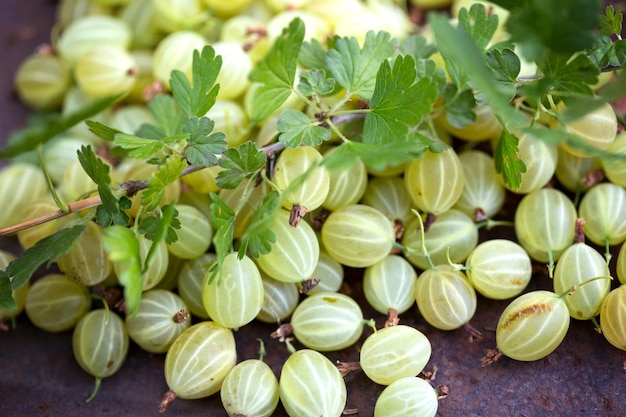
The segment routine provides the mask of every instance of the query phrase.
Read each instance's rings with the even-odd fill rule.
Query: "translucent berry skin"
[[[521,295],[510,303],[504,310],[500,317],[496,330],[496,341],[497,347],[502,354],[510,358],[521,361],[534,361],[545,357],[554,351],[560,344],[565,337],[570,324],[570,315],[566,303],[556,294],[550,291],[538,290]]]
[[[263,284],[264,294],[263,304],[259,312],[255,318],[261,321],[268,323],[279,323],[291,316],[299,301],[300,295],[297,284],[273,279],[262,273],[261,275]]]
[[[251,322],[260,311],[263,304],[264,292],[261,275],[256,265],[248,256],[238,259],[238,254],[234,252],[229,254],[224,258],[219,272],[214,276],[212,271],[207,271],[202,288],[202,300],[208,315],[217,323],[228,328],[239,328]]]
[[[343,377],[334,364],[322,354],[314,350],[304,349],[296,351],[283,364],[279,381],[280,399],[289,417],[338,417],[342,415],[346,404],[347,390]]]
[[[389,255],[378,263],[367,268],[366,269],[363,276],[363,292],[369,304],[377,311],[383,314],[387,314],[390,309],[394,309],[398,314],[402,314],[410,308],[415,301],[414,297],[414,293],[417,277],[417,273],[411,264],[404,258],[398,255]]]
[[[294,336],[306,347],[320,351],[332,351],[346,348],[354,344],[362,334],[364,321],[361,309],[357,302],[347,295],[339,293],[317,293],[300,302],[294,311],[290,322],[293,329]]]
[[[447,265],[441,265],[423,272],[418,278],[415,289],[416,302],[420,313],[429,324],[440,330],[452,330],[467,324],[474,314],[477,306],[477,299],[475,291],[462,271],[455,270]]]
[[[237,355],[234,337],[232,331],[211,321],[203,321],[188,328],[177,338],[168,351],[165,358],[164,368],[166,381],[169,389],[175,393],[177,397],[187,399],[194,399],[207,397],[218,392],[224,379],[230,370],[235,366]]]
[[[410,376],[396,380],[385,388],[381,393],[376,402],[374,410],[374,417],[436,417],[438,406],[438,395],[435,389],[426,380],[414,376]]]
[[[388,385],[401,378],[418,375],[424,368],[430,359],[432,350],[431,345],[427,337],[415,328],[405,325],[395,325],[380,329],[366,338],[362,345],[360,353],[360,366],[370,380],[382,385]]]
[[[87,288],[71,280],[62,274],[49,274],[40,278],[32,284],[26,298],[26,313],[33,324],[46,331],[53,332],[58,332],[72,329],[89,310],[92,304],[92,300]]]
[[[621,186],[606,182],[595,185],[586,191],[580,202],[579,209],[579,216],[585,220],[584,231],[587,238],[592,242],[598,245],[615,245],[620,244],[626,240],[626,190]]]
[[[323,246],[332,257],[344,265],[354,267],[365,267],[375,264],[388,255],[395,240],[395,232],[390,220],[378,210],[365,205],[358,204],[344,207],[330,214],[323,225],[321,234]]]
[[[439,214],[448,210],[458,201],[463,191],[465,180],[462,165],[455,151],[451,148],[439,153],[427,152],[424,156],[411,162],[406,168],[404,175],[406,188],[418,208],[423,212]]]
[[[271,368],[263,361],[256,359],[249,359],[239,363],[228,373],[221,386],[220,395],[222,403],[229,416],[243,416],[270,417],[278,405],[279,399],[279,386],[278,381]]]
[[[96,309],[83,316],[74,329],[72,341],[73,353],[80,366],[88,373],[98,378],[104,378],[112,375],[120,369],[127,355],[129,344],[129,337],[123,320],[115,313],[101,309]]]
[[[139,307],[135,315],[126,317],[126,324],[130,338],[147,352],[158,353],[165,353],[180,334],[191,325],[191,317],[183,300],[176,294],[168,290],[154,289],[143,293]]]
[[[626,286],[623,285],[611,291],[605,298],[602,305],[600,313],[600,325],[603,335],[610,344],[619,349],[626,351]]]
[[[469,268],[466,272],[467,277],[476,290],[484,296],[493,299],[507,299],[518,295],[527,287],[532,275],[532,265],[530,257],[520,244],[506,239],[492,239],[481,243],[471,252],[467,259],[466,264]]]

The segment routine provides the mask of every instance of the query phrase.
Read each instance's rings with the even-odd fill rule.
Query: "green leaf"
[[[399,138],[394,142],[388,142],[380,144],[370,144],[355,142],[345,142],[340,145],[329,155],[324,157],[323,163],[328,169],[332,170],[346,168],[353,164],[355,160],[360,159],[368,166],[376,170],[382,170],[390,166],[395,166],[421,157],[432,141],[431,139],[420,133],[415,132],[403,138]]]
[[[83,225],[78,225],[62,229],[55,233],[38,241],[36,244],[25,251],[22,256],[9,263],[5,272],[11,280],[11,286],[12,290],[18,289],[28,281],[39,267],[45,264],[48,267],[57,261],[58,257],[68,251],[71,247],[74,241],[79,238],[82,233],[87,227]]]
[[[100,122],[92,120],[86,120],[85,122],[89,128],[89,130],[99,137],[105,140],[112,142],[116,134],[125,132],[115,129]]]
[[[290,24],[274,42],[272,47],[265,57],[250,74],[250,81],[262,83],[254,92],[252,103],[251,125],[253,125],[267,118],[283,104],[292,92],[294,83],[298,56],[302,45],[305,27],[302,19],[296,18]]]
[[[178,218],[178,212],[173,204],[169,204],[162,207],[162,210],[152,214],[142,217],[139,223],[138,231],[146,236],[146,238],[155,242],[163,240],[168,244],[174,243],[178,238],[176,231],[181,228],[181,224]]]
[[[264,166],[267,158],[265,152],[258,150],[256,143],[249,141],[239,146],[239,148],[230,148],[224,153],[222,158],[219,160],[219,164],[224,170],[219,172],[216,178],[217,184],[220,188],[233,189],[237,187],[243,179],[252,175],[256,175],[259,170]]]
[[[185,156],[188,162],[193,165],[206,167],[216,165],[219,155],[227,149],[227,142],[223,132],[210,133],[214,130],[214,122],[206,117],[192,117],[187,121],[183,127],[183,132],[189,133],[188,144],[185,150]]]
[[[606,36],[621,36],[622,27],[623,21],[623,15],[621,10],[617,10],[617,14],[613,5],[611,4],[606,7],[604,16],[602,16],[600,28],[601,33]]]
[[[498,26],[498,15],[494,14],[488,15],[485,6],[479,3],[475,3],[471,7],[469,11],[465,8],[461,9],[458,16],[460,26],[461,25],[474,41],[477,47],[481,50],[485,50],[493,36]]]
[[[188,117],[184,112],[180,111],[172,96],[160,94],[156,96],[148,103],[148,107],[158,124],[158,128],[159,136],[153,138],[156,139],[160,139],[164,137],[176,135],[180,132],[184,123]]]
[[[560,55],[549,53],[541,60],[537,62],[537,66],[546,79],[551,82],[551,90],[553,90],[553,95],[560,93],[562,100],[567,100],[571,93],[586,95],[592,95],[593,91],[589,86],[597,82],[599,70],[587,56],[580,54],[572,58],[568,56]]]
[[[522,54],[528,61],[534,61],[552,52],[569,56],[579,51],[590,48],[593,44],[595,33],[601,22],[601,0],[526,0],[516,3],[510,10],[510,14],[506,24],[506,29],[511,36],[510,40],[519,45]]]
[[[178,238],[174,229],[180,229],[181,225],[179,220],[177,218],[178,212],[173,204],[163,206],[162,215],[153,228],[149,232],[144,235],[153,242],[150,247],[143,266],[142,273],[146,273],[153,258],[158,252],[160,242],[164,240],[168,244],[174,243]]]
[[[0,150],[0,158],[11,158],[23,153],[33,150],[45,143],[57,135],[66,131],[80,122],[101,112],[122,98],[122,95],[116,95],[94,100],[77,111],[64,116],[58,116],[47,118],[42,124],[21,130],[9,137],[7,146]]]
[[[178,180],[184,169],[187,165],[186,161],[182,159],[179,155],[173,155],[166,159],[165,164],[160,166],[158,170],[154,172],[147,182],[147,188],[142,191],[141,198],[141,204],[145,206],[148,211],[154,210],[159,204],[163,196],[166,187],[170,184]]]
[[[486,55],[486,61],[487,65],[493,72],[493,78],[496,84],[496,88],[500,90],[503,96],[507,96],[509,100],[514,98],[516,94],[516,89],[517,77],[520,71],[521,65],[519,58],[512,49],[506,48],[502,50],[496,49],[489,50]]]
[[[462,62],[473,88],[479,91],[486,104],[490,105],[505,127],[511,129],[518,128],[527,124],[526,118],[509,103],[509,97],[503,94],[493,83],[493,73],[486,65],[483,54],[465,32],[454,28],[445,16],[433,14],[430,20],[437,44],[443,57],[458,62]]]
[[[211,222],[215,232],[213,236],[213,240],[216,256],[216,265],[212,272],[212,276],[209,283],[219,271],[225,256],[232,251],[234,235],[235,218],[236,214],[216,193],[210,193],[211,201]]]
[[[303,43],[298,56],[298,61],[303,67],[311,69],[324,69],[326,66],[325,60],[326,54],[326,50],[320,41],[314,38],[309,41],[302,42]]]
[[[423,116],[429,113],[437,98],[437,91],[436,87],[429,78],[422,78],[416,82],[415,60],[410,56],[398,56],[393,60],[393,69],[388,62],[384,60],[376,77],[376,86],[370,104],[370,111],[366,116],[363,131],[363,142],[373,144],[393,142],[407,134],[409,130],[421,122]]]
[[[192,74],[192,83],[190,83],[186,75],[182,72],[178,70],[172,71],[170,83],[174,99],[184,114],[189,117],[194,116],[200,117],[204,116],[215,103],[220,86],[215,84],[218,75],[222,65],[222,56],[215,56],[215,50],[209,44],[203,48],[201,53],[196,50],[193,51]]]
[[[494,159],[496,171],[502,174],[505,183],[510,189],[515,190],[519,188],[521,184],[521,174],[526,172],[526,166],[519,156],[519,151],[518,146],[519,142],[518,138],[504,128],[494,151]]]
[[[148,139],[124,133],[115,134],[114,144],[126,150],[130,150],[128,154],[130,156],[139,159],[146,159],[162,151],[165,147],[166,143],[160,140]]]
[[[5,308],[9,309],[13,309],[17,308],[17,304],[15,299],[13,297],[11,286],[11,282],[9,277],[5,271],[0,271],[0,310]]]
[[[602,36],[597,41],[596,46],[587,53],[591,61],[599,68],[614,67],[618,68],[624,66],[626,63],[626,40],[621,39],[614,42],[607,36]]]
[[[409,55],[413,57],[416,62],[420,60],[427,59],[437,51],[437,47],[433,44],[429,44],[426,38],[421,35],[412,34],[405,37],[398,46],[398,52],[402,55]]]
[[[329,72],[339,85],[347,90],[350,94],[355,94],[366,100],[371,99],[375,86],[377,73],[382,62],[391,56],[394,52],[389,33],[383,32],[375,33],[369,30],[364,41],[363,48],[360,48],[359,41],[354,37],[338,39],[335,44],[335,48],[328,51],[326,57],[326,63]]]
[[[106,228],[103,238],[103,244],[112,262],[116,265],[116,269],[119,283],[124,287],[124,298],[128,314],[132,317],[138,310],[141,299],[143,284],[140,252],[138,240],[133,231],[123,226],[116,225]]]
[[[79,162],[86,173],[96,184],[102,203],[98,208],[96,214],[98,223],[104,227],[108,227],[111,223],[127,225],[130,218],[123,210],[130,208],[130,202],[125,196],[118,200],[114,195],[110,187],[111,181],[109,173],[110,169],[106,163],[94,153],[90,146],[83,146],[77,152]]]
[[[276,191],[270,191],[264,198],[261,204],[257,209],[249,227],[246,230],[240,239],[241,243],[238,253],[239,260],[248,252],[249,256],[253,258],[257,258],[262,255],[270,252],[272,243],[275,242],[275,235],[270,228],[273,222],[274,215],[280,208],[280,194]]]
[[[476,102],[474,95],[471,89],[466,89],[460,92],[454,84],[449,84],[444,91],[443,100],[443,105],[446,111],[445,116],[448,123],[457,128],[461,129],[470,124],[474,123],[476,119],[476,115],[474,109]]]
[[[305,71],[301,73],[299,83],[297,87],[298,91],[305,96],[323,96],[333,92],[335,85],[335,80],[331,78],[326,78],[326,73],[322,70],[312,70],[310,71]]]
[[[323,127],[313,124],[311,120],[305,114],[300,111],[287,109],[281,113],[276,126],[277,131],[280,132],[278,139],[288,147],[294,148],[303,144],[307,146],[316,146],[327,140],[331,137],[330,131]]]

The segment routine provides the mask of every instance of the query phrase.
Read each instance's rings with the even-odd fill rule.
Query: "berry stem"
[[[91,402],[95,397],[96,396],[98,391],[101,384],[102,378],[98,377],[95,377],[95,381],[94,388],[92,392],[88,398],[84,401],[87,403]]]

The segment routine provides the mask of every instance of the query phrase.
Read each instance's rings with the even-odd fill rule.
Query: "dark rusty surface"
[[[435,385],[446,384],[451,394],[440,402],[438,416],[517,416],[530,417],[561,416],[626,416],[626,353],[614,348],[597,333],[590,322],[572,321],[569,332],[563,344],[547,358],[531,363],[524,363],[504,358],[489,367],[480,367],[480,358],[495,345],[495,334],[488,329],[495,327],[500,313],[508,302],[486,300],[480,296],[478,309],[471,323],[483,333],[483,339],[470,343],[464,330],[445,332],[432,329],[418,315],[415,307],[400,317],[402,323],[414,325],[428,336],[434,350],[427,369],[437,366]],[[16,329],[0,334],[0,417],[29,416],[114,416],[118,417],[157,416],[160,398],[167,388],[163,374],[164,356],[145,353],[132,343],[126,362],[118,373],[104,380],[96,398],[87,405],[84,400],[92,391],[93,379],[83,371],[74,360],[71,349],[71,332],[52,334],[36,329],[23,314],[18,318]],[[47,40],[54,15],[54,1],[4,1],[0,16],[0,75],[0,139],[5,142],[8,131],[24,126],[27,111],[11,93],[12,76],[18,63],[39,44]],[[275,325],[251,324],[236,332],[239,360],[256,357],[259,337],[264,340],[267,351],[266,359],[277,374],[288,354],[284,346],[269,336]],[[372,417],[375,399],[383,388],[371,382],[360,372],[347,375],[348,408],[358,408],[360,417]],[[226,416],[218,395],[206,399],[189,401],[177,399],[167,412],[168,416]],[[385,318],[365,306],[358,271],[349,271],[347,290],[364,306],[364,317],[375,318],[378,326],[382,326]],[[536,273],[528,289],[550,289],[551,282],[539,264]],[[359,342],[355,347],[327,355],[331,360],[357,361]],[[287,415],[280,409],[274,414],[279,417]],[[11,247],[12,242],[4,240],[1,245]],[[510,210],[517,199],[511,196]],[[363,338],[372,331],[365,329]],[[511,233],[500,228],[499,233]]]

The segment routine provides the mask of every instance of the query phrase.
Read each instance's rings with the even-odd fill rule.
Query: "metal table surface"
[[[446,384],[450,395],[440,401],[438,416],[506,416],[527,417],[568,416],[626,416],[626,353],[611,346],[593,327],[592,323],[572,320],[568,334],[561,346],[545,359],[527,363],[504,358],[489,367],[481,367],[480,359],[488,348],[495,347],[495,335],[492,330],[508,301],[492,301],[479,296],[479,304],[472,325],[483,332],[483,339],[470,343],[464,329],[446,332],[433,329],[419,316],[415,307],[400,317],[402,323],[413,325],[426,334],[434,350],[426,369],[438,368],[433,385]],[[22,314],[16,328],[0,334],[0,416],[9,417],[33,416],[65,416],[157,416],[160,399],[167,388],[163,374],[164,355],[147,354],[132,342],[126,361],[119,372],[103,381],[97,397],[88,405],[84,401],[93,388],[93,378],[84,372],[75,361],[71,349],[71,332],[47,333],[34,327]],[[0,17],[0,140],[5,142],[8,132],[24,125],[28,111],[12,94],[12,77],[19,62],[39,44],[48,40],[57,2],[42,0],[4,1]],[[256,357],[259,337],[264,340],[267,351],[266,360],[278,375],[282,361],[288,356],[285,346],[269,336],[276,326],[253,322],[236,332],[239,360]],[[348,391],[347,408],[357,408],[360,417],[373,417],[374,402],[383,387],[370,382],[360,371],[346,376]],[[217,394],[203,400],[176,400],[165,414],[171,416],[226,416]],[[366,306],[360,282],[360,270],[349,270],[346,289],[362,304],[365,318],[375,318],[379,328],[385,318]],[[358,361],[360,343],[372,331],[365,328],[362,340],[351,348],[326,354],[331,360]],[[543,265],[537,265],[537,272],[527,290],[552,288]],[[0,241],[2,247],[15,249],[15,243],[8,238]],[[507,206],[510,214],[518,198],[510,194]],[[489,233],[510,236],[511,230],[499,228]],[[280,407],[274,415],[287,416]]]

